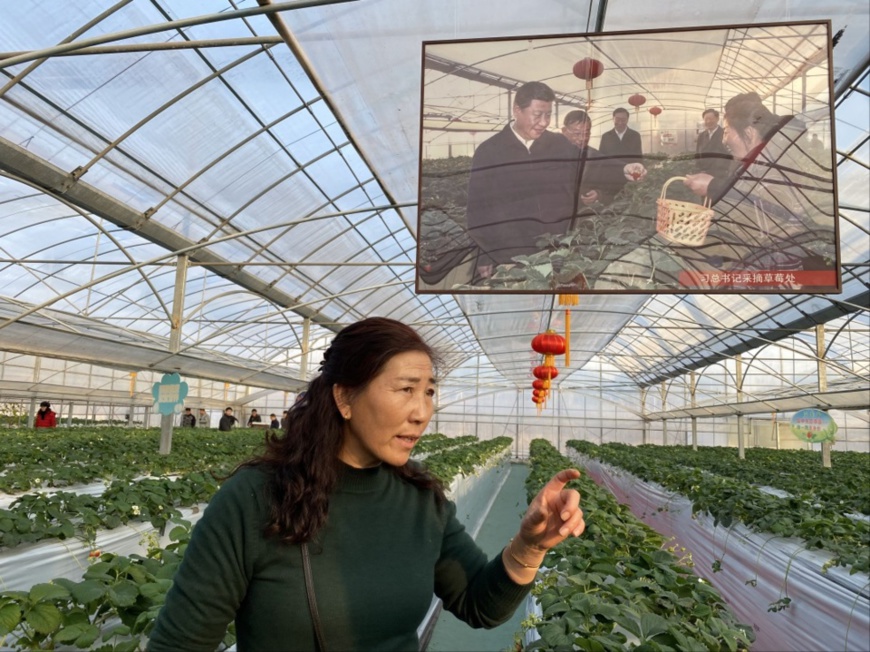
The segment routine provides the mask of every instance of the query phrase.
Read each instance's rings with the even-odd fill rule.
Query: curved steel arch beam
[[[63,204],[69,208],[91,224],[98,232],[105,235],[125,257],[127,257],[131,264],[135,262],[133,257],[121,243],[115,238],[85,211],[61,196],[52,195],[55,200]],[[168,319],[171,314],[171,312],[163,301],[158,292],[148,277],[140,267],[134,269],[138,271],[142,279],[149,287],[166,314]],[[7,172],[0,172],[3,175],[36,189],[42,189],[28,179],[16,176]],[[65,293],[61,296],[65,298],[82,289],[87,289],[94,286],[93,282],[74,290],[72,293]],[[79,264],[87,264],[87,261],[80,261]]]
[[[294,2],[280,3],[268,6],[205,15],[116,32],[34,51],[0,61],[0,69],[26,62],[49,57],[74,50],[149,34],[178,29],[191,26],[236,19],[254,15],[267,14],[296,9],[355,1],[356,0],[298,0]]]

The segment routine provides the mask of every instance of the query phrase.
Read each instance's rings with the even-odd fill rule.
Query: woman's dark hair
[[[265,453],[241,465],[265,468],[271,473],[272,504],[270,516],[265,532],[267,536],[276,536],[288,543],[300,543],[310,541],[327,520],[329,499],[343,468],[338,456],[343,442],[343,419],[334,400],[333,385],[341,385],[351,399],[361,393],[395,355],[407,352],[423,352],[437,367],[438,357],[413,328],[393,319],[374,317],[351,324],[340,331],[325,352],[318,376],[311,380],[302,398],[290,408],[285,431],[282,436],[267,435]],[[383,465],[403,480],[419,488],[433,491],[438,506],[445,502],[444,490],[440,481],[416,464],[410,462],[400,467]]]
[[[727,120],[729,129],[733,129],[741,140],[749,146],[752,140],[747,131],[750,126],[757,131],[762,142],[767,142],[780,127],[782,123],[782,118],[773,113],[764,106],[760,97],[757,93],[751,92],[734,96],[725,104],[725,119]]]

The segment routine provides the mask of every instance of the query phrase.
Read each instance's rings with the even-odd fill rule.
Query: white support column
[[[661,407],[663,412],[667,410],[666,404],[667,402],[667,388],[666,381],[662,381],[660,389],[661,395]],[[667,419],[662,419],[662,445],[664,446],[668,445],[668,436]]]
[[[743,380],[742,357],[740,353],[735,356],[736,380],[736,394],[738,406],[742,402],[743,394]],[[743,417],[738,408],[737,422],[738,456],[741,460],[745,459],[745,448],[743,424]]]
[[[131,429],[134,425],[134,413],[135,415],[134,397],[136,389],[137,376],[137,372],[130,372],[130,379],[129,396],[130,400],[128,408],[128,420],[126,426]]]
[[[189,261],[189,257],[185,255],[179,255],[177,259],[174,293],[171,317],[171,325],[169,349],[171,353],[176,353],[180,350],[183,325],[184,305],[184,301],[186,289],[186,277]]]
[[[818,387],[819,393],[822,394],[827,391],[827,382],[825,354],[825,331],[823,323],[816,326],[816,343],[817,365]],[[822,444],[822,464],[824,468],[831,468],[831,442],[826,440]]]
[[[301,347],[302,354],[300,362],[300,374],[302,379],[307,381],[308,377],[310,342],[310,328],[311,320],[307,316],[303,321],[303,329]]]
[[[169,349],[170,353],[177,353],[181,347],[182,332],[184,320],[184,301],[186,289],[186,280],[189,257],[181,254],[177,259],[175,283],[171,319],[171,325]],[[159,449],[160,454],[167,455],[171,452],[172,434],[175,414],[161,415],[161,433]]]
[[[649,423],[646,417],[646,400],[648,388],[640,388],[640,396],[642,423],[642,444],[647,444]]]
[[[694,371],[690,371],[690,395],[691,407],[693,408],[697,407],[696,400],[697,379]],[[691,424],[692,450],[697,451],[697,416],[691,416]]]
[[[37,410],[37,398],[35,395],[31,397],[27,418],[27,428],[34,428],[35,418]],[[41,368],[41,356],[35,356],[32,378],[33,385],[38,387]]]
[[[475,404],[479,410],[480,404],[480,354],[476,358],[476,372],[475,395]],[[474,434],[479,440],[479,412],[475,417],[474,430]]]

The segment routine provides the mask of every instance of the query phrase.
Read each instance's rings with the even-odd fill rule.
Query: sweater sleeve
[[[228,624],[233,620],[246,592],[260,538],[263,482],[258,477],[259,471],[243,470],[228,480],[209,503],[201,519],[194,527],[190,541],[150,636],[148,652],[176,652],[181,649],[190,652],[213,652],[225,635]]]
[[[508,576],[500,554],[488,562],[486,556],[476,544],[456,517],[456,506],[449,501],[445,516],[446,524],[440,555],[435,567],[435,594],[442,600],[444,607],[458,618],[476,628],[491,628],[508,621],[534,584],[518,585]]]

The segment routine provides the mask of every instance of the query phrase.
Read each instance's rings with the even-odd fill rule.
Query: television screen
[[[686,29],[433,42],[423,43],[419,184],[417,291],[421,293],[837,293],[840,287],[834,159],[830,22],[804,22]]]

